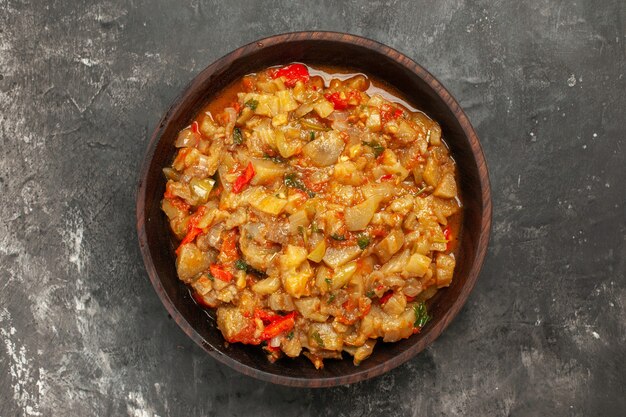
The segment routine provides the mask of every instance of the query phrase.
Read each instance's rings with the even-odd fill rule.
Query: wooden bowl
[[[347,34],[324,32],[300,32],[275,36],[248,44],[228,54],[206,68],[192,81],[166,112],[152,135],[142,168],[136,204],[137,226],[140,247],[151,282],[167,310],[184,332],[216,359],[247,375],[275,383],[293,386],[320,387],[353,383],[382,374],[409,360],[436,339],[458,313],[475,284],[486,253],[490,231],[492,206],[487,166],[476,134],[467,117],[451,94],[426,70],[401,53],[374,41]],[[403,93],[410,103],[438,121],[460,172],[460,186],[465,208],[464,220],[454,279],[450,287],[439,291],[429,303],[429,310],[433,318],[420,333],[395,343],[378,343],[373,354],[358,367],[353,365],[352,360],[326,360],[324,369],[316,370],[305,356],[295,359],[283,358],[272,365],[259,347],[234,344],[226,346],[212,313],[206,312],[194,302],[187,287],[176,277],[174,246],[166,217],[159,208],[166,184],[161,169],[171,163],[175,150],[173,143],[179,130],[185,127],[204,104],[232,82],[249,73],[265,67],[296,62],[352,68],[385,81]]]

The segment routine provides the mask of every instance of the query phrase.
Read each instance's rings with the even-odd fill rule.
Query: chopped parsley
[[[363,250],[367,248],[369,246],[370,242],[370,238],[366,235],[362,234],[364,235],[360,235],[357,239],[357,243],[360,249]]]
[[[284,184],[289,187],[293,188],[298,189],[305,192],[311,198],[315,197],[315,193],[308,189],[300,179],[298,178],[296,173],[287,173],[284,178]]]
[[[298,232],[302,237],[305,244],[306,246],[308,243],[308,241],[306,232],[303,226],[301,226],[301,225],[297,227]]]
[[[288,340],[292,340],[294,336],[294,332],[292,330],[289,334],[288,332],[287,338]]]
[[[311,225],[311,232],[313,233],[317,233],[322,231],[321,229],[317,227],[316,223],[313,222]]]
[[[310,131],[309,136],[309,140],[311,141],[315,139],[315,133],[314,131]]]
[[[428,314],[426,306],[424,302],[414,305],[414,309],[415,317],[414,327],[421,328],[425,326],[431,318]]]
[[[280,164],[287,162],[282,158],[278,156],[271,156],[267,154],[264,154],[263,157],[264,159],[269,160],[275,163]]]
[[[237,145],[241,145],[243,142],[243,136],[241,130],[237,127],[236,126],[233,130],[233,142]]]
[[[235,261],[234,265],[236,269],[244,271],[247,273],[255,275],[258,277],[265,277],[266,275],[265,273],[254,268],[249,265],[241,258]]]
[[[380,143],[376,141],[372,141],[368,142],[363,140],[363,144],[372,148],[373,151],[375,156],[376,157],[380,156],[384,151],[385,149]]]
[[[257,107],[259,103],[258,100],[252,99],[251,99],[246,102],[245,103],[244,105],[254,111]]]
[[[333,284],[332,283],[332,279],[330,278],[325,278],[325,282],[329,285]]]
[[[376,295],[374,291],[372,290],[368,290],[370,291],[367,291],[365,295],[369,298],[371,298],[375,296]]]
[[[344,235],[340,235],[336,233],[330,236],[331,238],[337,241],[345,241],[346,239],[346,237]]]
[[[235,263],[235,265],[236,269],[244,271],[247,271],[249,267],[247,263],[242,259],[240,257]]]
[[[332,292],[329,296],[328,302],[331,303],[333,302],[335,298],[335,294],[333,293]]]
[[[321,336],[318,331],[314,331],[312,334],[312,337],[318,345],[318,346],[323,348],[325,347],[324,342]]]

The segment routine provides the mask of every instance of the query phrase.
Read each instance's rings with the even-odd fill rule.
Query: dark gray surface
[[[210,4],[191,1],[24,2],[0,0],[0,319],[0,416],[313,416],[410,415],[617,416],[626,414],[625,156],[625,1],[473,1],[312,3],[310,7],[284,2]],[[492,242],[483,273],[465,308],[446,332],[421,355],[383,377],[348,387],[312,391],[273,386],[238,374],[212,360],[169,320],[145,273],[135,238],[134,197],[137,174],[149,132],[183,86],[207,64],[242,44],[270,34],[307,29],[339,30],[363,35],[395,47],[428,68],[458,99],[479,132],[490,168],[494,197],[494,222]]]

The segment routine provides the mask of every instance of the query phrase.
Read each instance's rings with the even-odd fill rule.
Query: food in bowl
[[[456,166],[443,139],[439,124],[410,105],[395,90],[365,75],[295,63],[282,67],[272,67],[244,77],[213,99],[177,137],[174,145],[179,148],[170,167],[163,168],[167,181],[162,207],[180,244],[176,250],[177,277],[190,286],[194,299],[205,308],[216,309],[217,325],[227,342],[262,346],[270,360],[306,355],[318,369],[326,358],[340,359],[346,351],[357,365],[371,354],[378,339],[392,343],[418,332],[430,320],[425,302],[453,280],[455,264],[455,248],[460,232],[462,205],[458,192]]]

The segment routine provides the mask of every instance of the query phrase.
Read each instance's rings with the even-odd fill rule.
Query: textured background
[[[610,416],[626,415],[626,224],[626,159],[624,155],[626,92],[625,1],[376,1],[316,2],[306,6],[287,1],[216,4],[194,1],[0,1],[0,385],[0,416],[309,416],[415,415]],[[465,308],[441,338],[411,362],[375,380],[336,389],[306,390],[274,386],[245,377],[217,363],[192,343],[168,316],[149,283],[136,243],[134,199],[138,170],[150,131],[178,92],[208,63],[239,46],[269,34],[309,29],[348,31],[394,46],[426,67],[448,87],[467,111],[482,141],[491,172],[494,195],[494,223],[491,247],[480,279]]]

